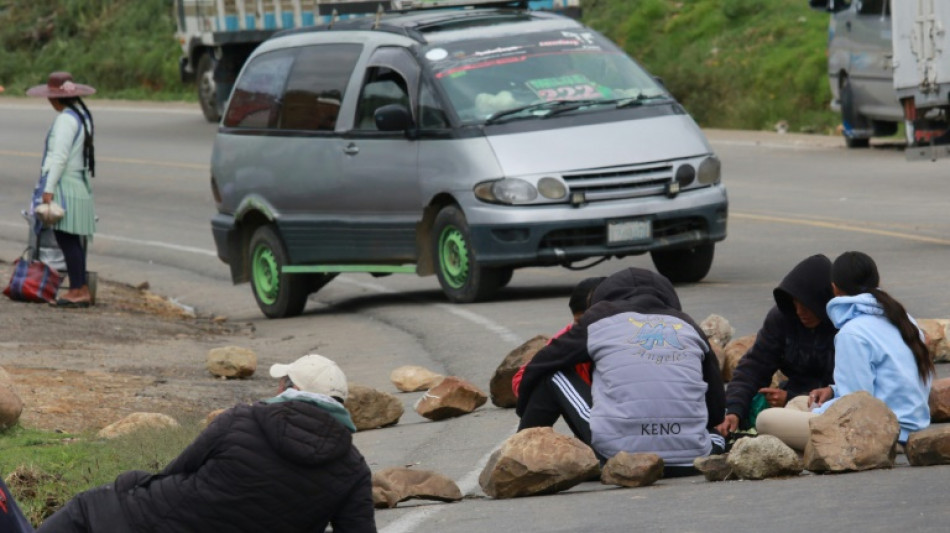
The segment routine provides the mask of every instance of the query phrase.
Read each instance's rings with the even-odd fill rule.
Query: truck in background
[[[281,30],[328,24],[354,17],[374,15],[381,12],[409,10],[422,7],[463,8],[473,6],[502,6],[559,11],[575,18],[580,17],[580,0],[174,0],[174,15],[177,27],[176,36],[182,49],[179,66],[182,82],[195,84],[201,109],[208,122],[218,122],[235,80],[247,58],[257,46],[272,35]]]
[[[950,24],[950,5],[941,0],[809,0],[810,7],[830,12],[828,51],[829,78],[832,95],[831,109],[841,112],[844,139],[849,148],[869,147],[870,138],[896,134],[900,123],[904,122],[907,144],[906,157],[912,160],[950,155],[946,148],[947,139],[950,83],[950,36],[945,32]]]

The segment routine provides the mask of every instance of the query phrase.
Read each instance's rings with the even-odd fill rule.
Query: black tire
[[[685,283],[697,282],[704,278],[708,273],[712,265],[715,245],[711,243],[696,246],[692,248],[651,252],[651,258],[658,272],[674,283],[687,282]]]
[[[865,148],[870,146],[870,139],[866,137],[853,137],[848,134],[849,129],[867,130],[869,126],[867,119],[858,113],[854,101],[853,90],[849,78],[845,77],[841,84],[840,90],[840,94],[842,121],[844,128],[844,136],[847,148]]]
[[[261,226],[254,233],[250,241],[247,253],[249,262],[252,291],[260,309],[267,318],[284,318],[300,315],[304,308],[313,283],[306,275],[281,274],[281,269],[288,264],[288,256],[279,236],[273,226]]]
[[[201,56],[198,62],[195,81],[199,103],[203,114],[208,122],[216,123],[220,121],[221,115],[221,110],[217,100],[216,83],[214,79],[215,60],[210,53],[206,53]]]
[[[432,242],[433,258],[438,278],[443,291],[450,301],[458,303],[469,303],[486,299],[497,290],[499,277],[497,269],[480,266],[477,261],[472,247],[468,225],[463,213],[454,205],[442,209],[436,216],[431,236]]]

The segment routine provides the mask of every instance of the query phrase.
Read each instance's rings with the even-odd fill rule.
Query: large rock
[[[693,463],[695,468],[704,476],[706,480],[711,482],[722,481],[735,477],[732,468],[728,463],[729,454],[723,454],[696,458]]]
[[[209,372],[216,376],[228,378],[244,378],[252,376],[255,372],[257,367],[257,356],[252,350],[245,348],[234,346],[228,346],[211,349],[207,355],[206,366]]]
[[[943,422],[950,421],[950,378],[943,378],[933,381],[929,398],[929,404],[931,419],[932,422]]]
[[[700,323],[700,327],[708,339],[717,343],[721,346],[726,346],[731,340],[736,331],[730,324],[728,320],[721,316],[716,314],[711,314]]]
[[[601,475],[601,483],[626,487],[638,487],[651,485],[663,476],[664,462],[659,455],[651,453],[634,453],[620,452],[609,459],[603,468]]]
[[[926,343],[929,351],[935,362],[946,362],[950,361],[950,319],[917,319],[918,326],[924,331],[926,338]]]
[[[393,370],[390,375],[390,380],[399,391],[406,392],[415,392],[427,390],[444,378],[444,376],[431,371],[423,367],[410,365],[399,367]]]
[[[724,354],[725,358],[722,369],[723,380],[727,382],[731,381],[733,373],[740,360],[755,342],[756,334],[748,335],[734,339],[724,346]]]
[[[396,424],[404,412],[404,408],[399,398],[394,395],[361,385],[348,383],[348,395],[344,405],[350,414],[354,424],[359,431],[390,426]]]
[[[867,391],[858,391],[838,399],[824,413],[809,420],[810,434],[804,453],[805,469],[816,472],[832,472],[855,471],[892,467],[895,459],[895,446],[900,430],[897,418],[884,402],[872,396]]]
[[[487,402],[487,395],[473,384],[461,378],[454,376],[450,376],[445,378],[435,386],[427,391],[415,404],[415,409],[418,414],[430,420],[441,420],[470,413]]]
[[[797,476],[803,471],[804,465],[797,453],[778,438],[771,435],[760,435],[754,438],[742,438],[735,443],[728,455],[727,463],[737,477],[742,479],[759,480],[774,477]]]
[[[16,425],[20,418],[24,407],[23,401],[17,393],[14,387],[13,382],[9,375],[4,369],[0,368],[0,430],[6,429]]]
[[[922,466],[950,464],[950,425],[941,427],[932,427],[913,433],[909,436],[905,451],[909,464],[916,466]]]
[[[512,389],[512,379],[519,369],[533,358],[536,353],[547,344],[549,337],[544,335],[538,335],[509,352],[495,371],[490,381],[489,390],[492,403],[499,407],[507,408],[514,407],[517,401]]]
[[[551,427],[538,427],[520,431],[508,439],[492,455],[480,475],[479,482],[482,489],[488,496],[498,499],[556,493],[570,488],[597,475],[599,471],[599,463],[592,449],[576,438],[557,433]]]
[[[374,506],[378,508],[393,508],[400,502],[412,499],[421,499],[448,502],[460,501],[463,496],[459,488],[454,481],[443,475],[432,471],[403,468],[387,468],[372,474]]]
[[[179,427],[179,423],[173,418],[167,415],[159,413],[143,412],[135,412],[105,427],[98,432],[98,438],[111,439],[145,429],[154,429],[175,428]]]

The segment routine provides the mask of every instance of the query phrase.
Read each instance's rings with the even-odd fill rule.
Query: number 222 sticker
[[[597,87],[591,84],[576,84],[535,90],[536,94],[542,99],[548,101],[559,100],[586,99],[599,98],[603,96],[597,89]]]

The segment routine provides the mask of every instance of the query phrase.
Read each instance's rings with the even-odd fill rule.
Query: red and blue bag
[[[14,300],[22,301],[47,303],[55,301],[56,294],[62,281],[62,275],[41,260],[27,260],[24,253],[24,257],[18,258],[14,263],[14,271],[8,286],[4,289],[3,294]]]

